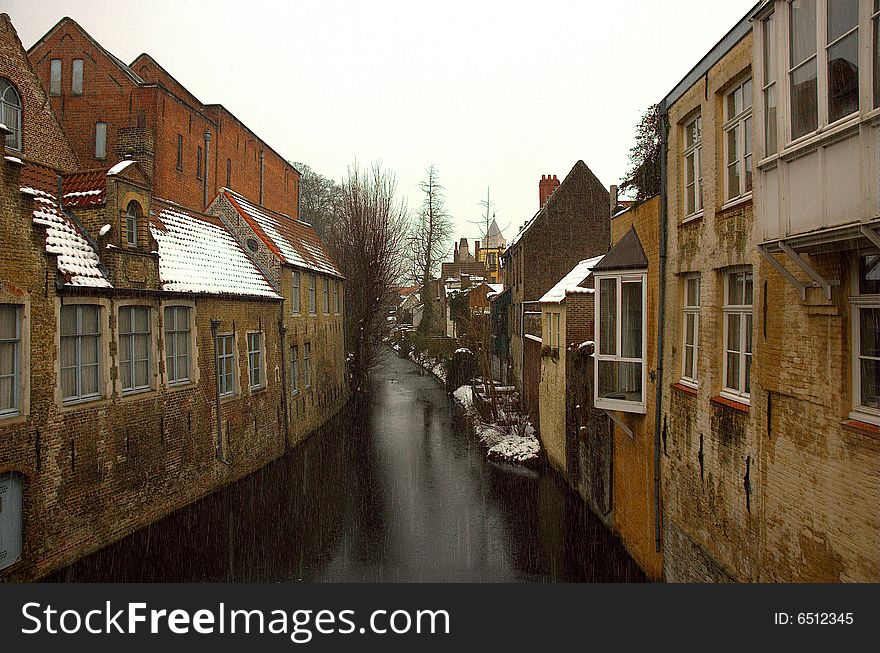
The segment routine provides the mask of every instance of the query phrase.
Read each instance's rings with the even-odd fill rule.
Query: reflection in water
[[[605,528],[552,473],[536,473],[486,462],[476,442],[452,416],[444,389],[409,362],[389,356],[376,376],[374,391],[366,407],[353,405],[290,454],[220,492],[214,494],[51,576],[50,581],[114,581],[137,582],[194,581],[268,582],[337,581],[642,581],[644,575]]]

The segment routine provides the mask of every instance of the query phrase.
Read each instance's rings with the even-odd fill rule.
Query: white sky
[[[459,234],[478,238],[477,220],[489,186],[499,225],[509,240],[538,207],[538,182],[542,174],[566,175],[576,160],[583,159],[607,187],[624,174],[638,119],[645,107],[660,100],[754,4],[754,0],[646,0],[494,2],[436,0],[429,2],[378,0],[357,3],[328,0],[297,1],[157,0],[124,3],[117,0],[0,0],[0,10],[9,13],[26,49],[67,14],[109,50],[127,63],[146,51],[202,101],[223,104],[284,156],[339,181],[354,160],[366,165],[377,159],[397,174],[399,191],[413,208],[421,203],[418,183],[429,163],[437,166]]]

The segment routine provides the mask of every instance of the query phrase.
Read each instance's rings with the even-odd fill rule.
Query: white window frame
[[[117,339],[119,363],[118,376],[122,394],[129,395],[146,392],[153,389],[152,377],[153,367],[153,310],[151,306],[138,304],[128,304],[117,307]],[[137,336],[147,336],[147,381],[146,385],[136,385],[135,372],[135,343]],[[131,357],[129,364],[130,368],[129,380],[122,377],[122,349],[121,344],[124,338],[129,338]],[[147,310],[147,317],[148,331],[134,331],[134,312],[138,309]],[[131,316],[128,324],[123,325],[123,310]],[[127,332],[123,332],[123,326],[132,330]],[[130,382],[130,386],[125,385]]]
[[[223,334],[217,334],[216,338],[217,356],[217,368],[216,373],[219,377],[219,387],[221,399],[235,396],[236,392],[237,384],[236,338],[234,333],[227,333]],[[227,377],[230,379],[231,385],[227,383]],[[224,345],[221,351],[221,343]]]
[[[299,395],[300,391],[299,384],[299,345],[291,345],[290,359],[291,361],[291,392],[294,396]]]
[[[694,219],[703,214],[704,206],[702,164],[702,117],[700,112],[683,124],[682,140],[683,146],[682,164],[684,173],[682,180],[684,193],[682,198],[684,221]],[[688,194],[690,185],[687,177],[688,169],[692,166],[694,177],[694,210],[688,213]],[[692,124],[696,126],[695,133],[699,134],[691,145],[687,145],[687,133]],[[693,155],[693,161],[690,165],[687,159]]]
[[[646,394],[647,372],[647,273],[643,270],[626,270],[604,273],[594,273],[595,300],[594,304],[595,344],[593,356],[594,360],[594,406],[601,409],[640,414],[645,414],[647,410]],[[641,401],[599,398],[599,361],[607,361],[617,363],[639,363],[641,368]],[[623,328],[622,321],[622,284],[628,282],[641,282],[642,296],[641,315],[642,319],[641,332],[642,337],[640,358],[621,357]],[[601,325],[600,317],[602,279],[615,279],[616,297],[616,310],[614,354],[602,354]]]
[[[63,335],[61,331],[60,313],[59,311],[58,370],[58,379],[59,395],[64,405],[74,404],[101,399],[104,395],[104,380],[102,358],[105,354],[103,349],[102,316],[103,307],[99,304],[83,303],[74,303],[61,305],[61,312],[65,308],[73,308],[77,310],[77,328],[75,334]],[[95,393],[82,394],[82,377],[81,342],[84,337],[97,337],[96,350],[98,354],[97,367],[97,389]],[[73,338],[76,342],[76,359],[75,363],[77,394],[64,397],[64,389],[62,377],[63,359],[61,352],[65,338]],[[94,308],[97,312],[97,319],[98,329],[96,333],[82,333],[82,317],[81,313],[83,308]]]
[[[698,368],[699,354],[701,299],[701,277],[699,273],[685,275],[683,279],[682,308],[683,317],[682,326],[682,362],[680,383],[694,388],[698,388],[699,378]],[[693,317],[694,329],[694,341],[692,345],[688,345],[687,336],[688,317]],[[688,286],[692,283],[696,283],[696,304],[689,304]],[[689,357],[692,365],[692,376],[688,376],[687,369]]]
[[[860,310],[865,309],[880,309],[880,294],[861,294],[859,288],[859,268],[861,255],[873,254],[877,252],[861,252],[854,255],[854,261],[852,265],[853,275],[853,294],[850,298],[851,310],[851,340],[852,396],[852,410],[848,417],[852,419],[880,426],[880,409],[865,406],[861,404],[861,358],[875,359],[875,357],[861,356],[861,349]]]
[[[747,365],[747,361],[752,357],[753,336],[746,327],[746,323],[750,317],[754,330],[754,295],[755,291],[754,272],[751,266],[739,266],[725,270],[722,276],[723,282],[723,329],[722,352],[722,385],[721,396],[736,402],[748,405],[750,401],[751,377],[750,373],[751,365]],[[730,277],[747,272],[752,275],[752,304],[729,305]],[[739,350],[728,350],[729,317],[738,316],[741,321]],[[738,387],[731,387],[727,386],[728,368],[728,353],[739,354],[739,372]],[[746,372],[749,368],[748,380],[749,391],[746,390]],[[746,348],[747,341],[752,343],[752,347],[747,353]],[[745,284],[742,291],[745,293]]]
[[[778,33],[779,25],[775,11],[769,14],[761,21],[762,31],[762,103],[761,108],[763,120],[762,135],[762,157],[765,158],[777,154],[779,150],[779,127],[780,101],[779,86],[777,82],[778,40]],[[771,96],[773,100],[773,104],[776,113],[771,118],[769,110]],[[774,138],[771,148],[770,139],[771,128]]]
[[[22,331],[23,319],[25,307],[19,304],[1,303],[0,307],[11,307],[13,311],[15,329],[13,337],[7,338],[0,338],[0,344],[11,345],[13,349],[12,366],[11,374],[3,375],[6,379],[11,379],[13,391],[12,406],[6,409],[0,408],[0,420],[21,415],[23,377],[23,351],[24,340]]]
[[[6,136],[5,143],[6,148],[22,152],[23,112],[21,96],[16,87],[8,78],[0,77],[0,121],[12,132]]]
[[[304,389],[310,389],[312,385],[311,351],[311,343],[307,341],[304,345]]]
[[[747,172],[754,175],[754,161],[752,137],[752,121],[753,86],[751,77],[747,77],[724,94],[723,108],[725,119],[723,128],[724,174],[725,203],[730,203],[752,196],[752,187],[746,188],[746,178]],[[739,91],[742,96],[742,109],[733,115],[729,115],[729,101]],[[730,169],[733,165],[737,168],[739,183],[739,187],[734,195],[730,183]],[[735,160],[731,161],[730,137],[732,133],[735,144]],[[745,94],[748,88],[749,94],[748,101]]]
[[[292,314],[297,315],[301,314],[301,272],[298,270],[292,270],[292,290],[291,292]]]
[[[264,337],[263,332],[252,331],[246,333],[246,341],[248,352],[248,377],[251,391],[266,389],[266,384],[265,354]],[[255,341],[258,347],[254,347]],[[255,383],[255,371],[257,379]]]
[[[195,377],[192,364],[193,360],[194,324],[193,316],[194,310],[191,306],[174,304],[163,305],[163,330],[165,365],[165,374],[168,385],[185,385],[193,382]],[[177,317],[180,311],[185,311],[187,318],[187,329],[179,328]],[[178,376],[178,363],[181,359],[186,359],[187,372],[185,376]],[[179,354],[179,344],[181,339],[186,341],[187,351],[185,355]],[[172,311],[174,318],[173,328],[169,329],[168,311]],[[175,378],[172,378],[170,370],[173,366]]]

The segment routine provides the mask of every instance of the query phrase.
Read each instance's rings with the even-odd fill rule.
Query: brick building
[[[76,148],[71,145],[7,15],[0,15],[0,83],[3,95],[3,158],[0,162],[0,420],[0,580],[29,580],[64,566],[253,471],[277,457],[333,413],[344,400],[344,356],[341,343],[342,290],[338,273],[309,226],[250,204],[276,222],[261,224],[261,217],[240,215],[242,224],[255,220],[251,239],[222,212],[212,216],[158,196],[144,164],[134,159],[78,169]],[[291,320],[289,267],[309,271],[325,283],[308,296],[310,316],[306,321]],[[224,190],[222,196],[246,204],[243,197]],[[301,389],[289,380],[310,376]],[[298,346],[296,365],[286,355]]]
[[[540,373],[541,333],[541,313],[536,302],[559,281],[559,277],[582,260],[608,252],[610,194],[583,161],[578,161],[561,184],[555,177],[544,176],[539,185],[539,209],[512,240],[503,256],[505,290],[511,290],[508,320],[509,330],[509,381],[518,387],[534,423],[538,423],[538,388]]]
[[[110,167],[131,152],[151,181],[155,195],[203,211],[223,187],[231,188],[258,205],[298,218],[299,171],[220,104],[203,104],[146,53],[127,65],[110,53],[71,18],[64,18],[31,47],[27,54],[75,151],[83,168]]]

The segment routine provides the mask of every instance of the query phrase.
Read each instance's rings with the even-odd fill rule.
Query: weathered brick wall
[[[10,151],[10,155],[16,156],[45,165],[63,172],[71,171],[77,168],[77,157],[63,133],[60,124],[48,102],[46,93],[38,80],[35,70],[31,65],[8,15],[4,13],[0,15],[0,76],[5,77],[14,85],[20,97],[22,105],[22,153]]]
[[[668,194],[669,247],[666,286],[663,416],[667,428],[662,461],[664,512],[664,573],[667,580],[681,581],[732,578],[743,581],[759,580],[760,510],[762,499],[762,471],[758,463],[761,444],[757,422],[764,409],[764,391],[753,366],[750,407],[714,401],[723,387],[723,274],[726,267],[749,264],[758,272],[751,199],[723,211],[722,96],[730,85],[749,73],[752,42],[749,34],[669,109]],[[698,361],[699,387],[695,393],[673,387],[682,375],[682,274],[699,272],[701,276],[700,340]],[[703,123],[703,216],[682,225],[684,187],[683,124],[699,110]],[[754,287],[753,365],[759,365],[763,354],[758,332],[764,292],[757,280]]]
[[[549,354],[543,355],[540,360],[541,368],[538,395],[539,402],[540,438],[548,457],[548,462],[565,475],[568,468],[566,438],[566,348],[563,342],[555,357]],[[560,334],[566,334],[566,304],[545,303],[540,305],[543,310],[544,345],[549,346],[551,341],[550,334],[551,324],[550,315],[559,314],[559,322]]]

